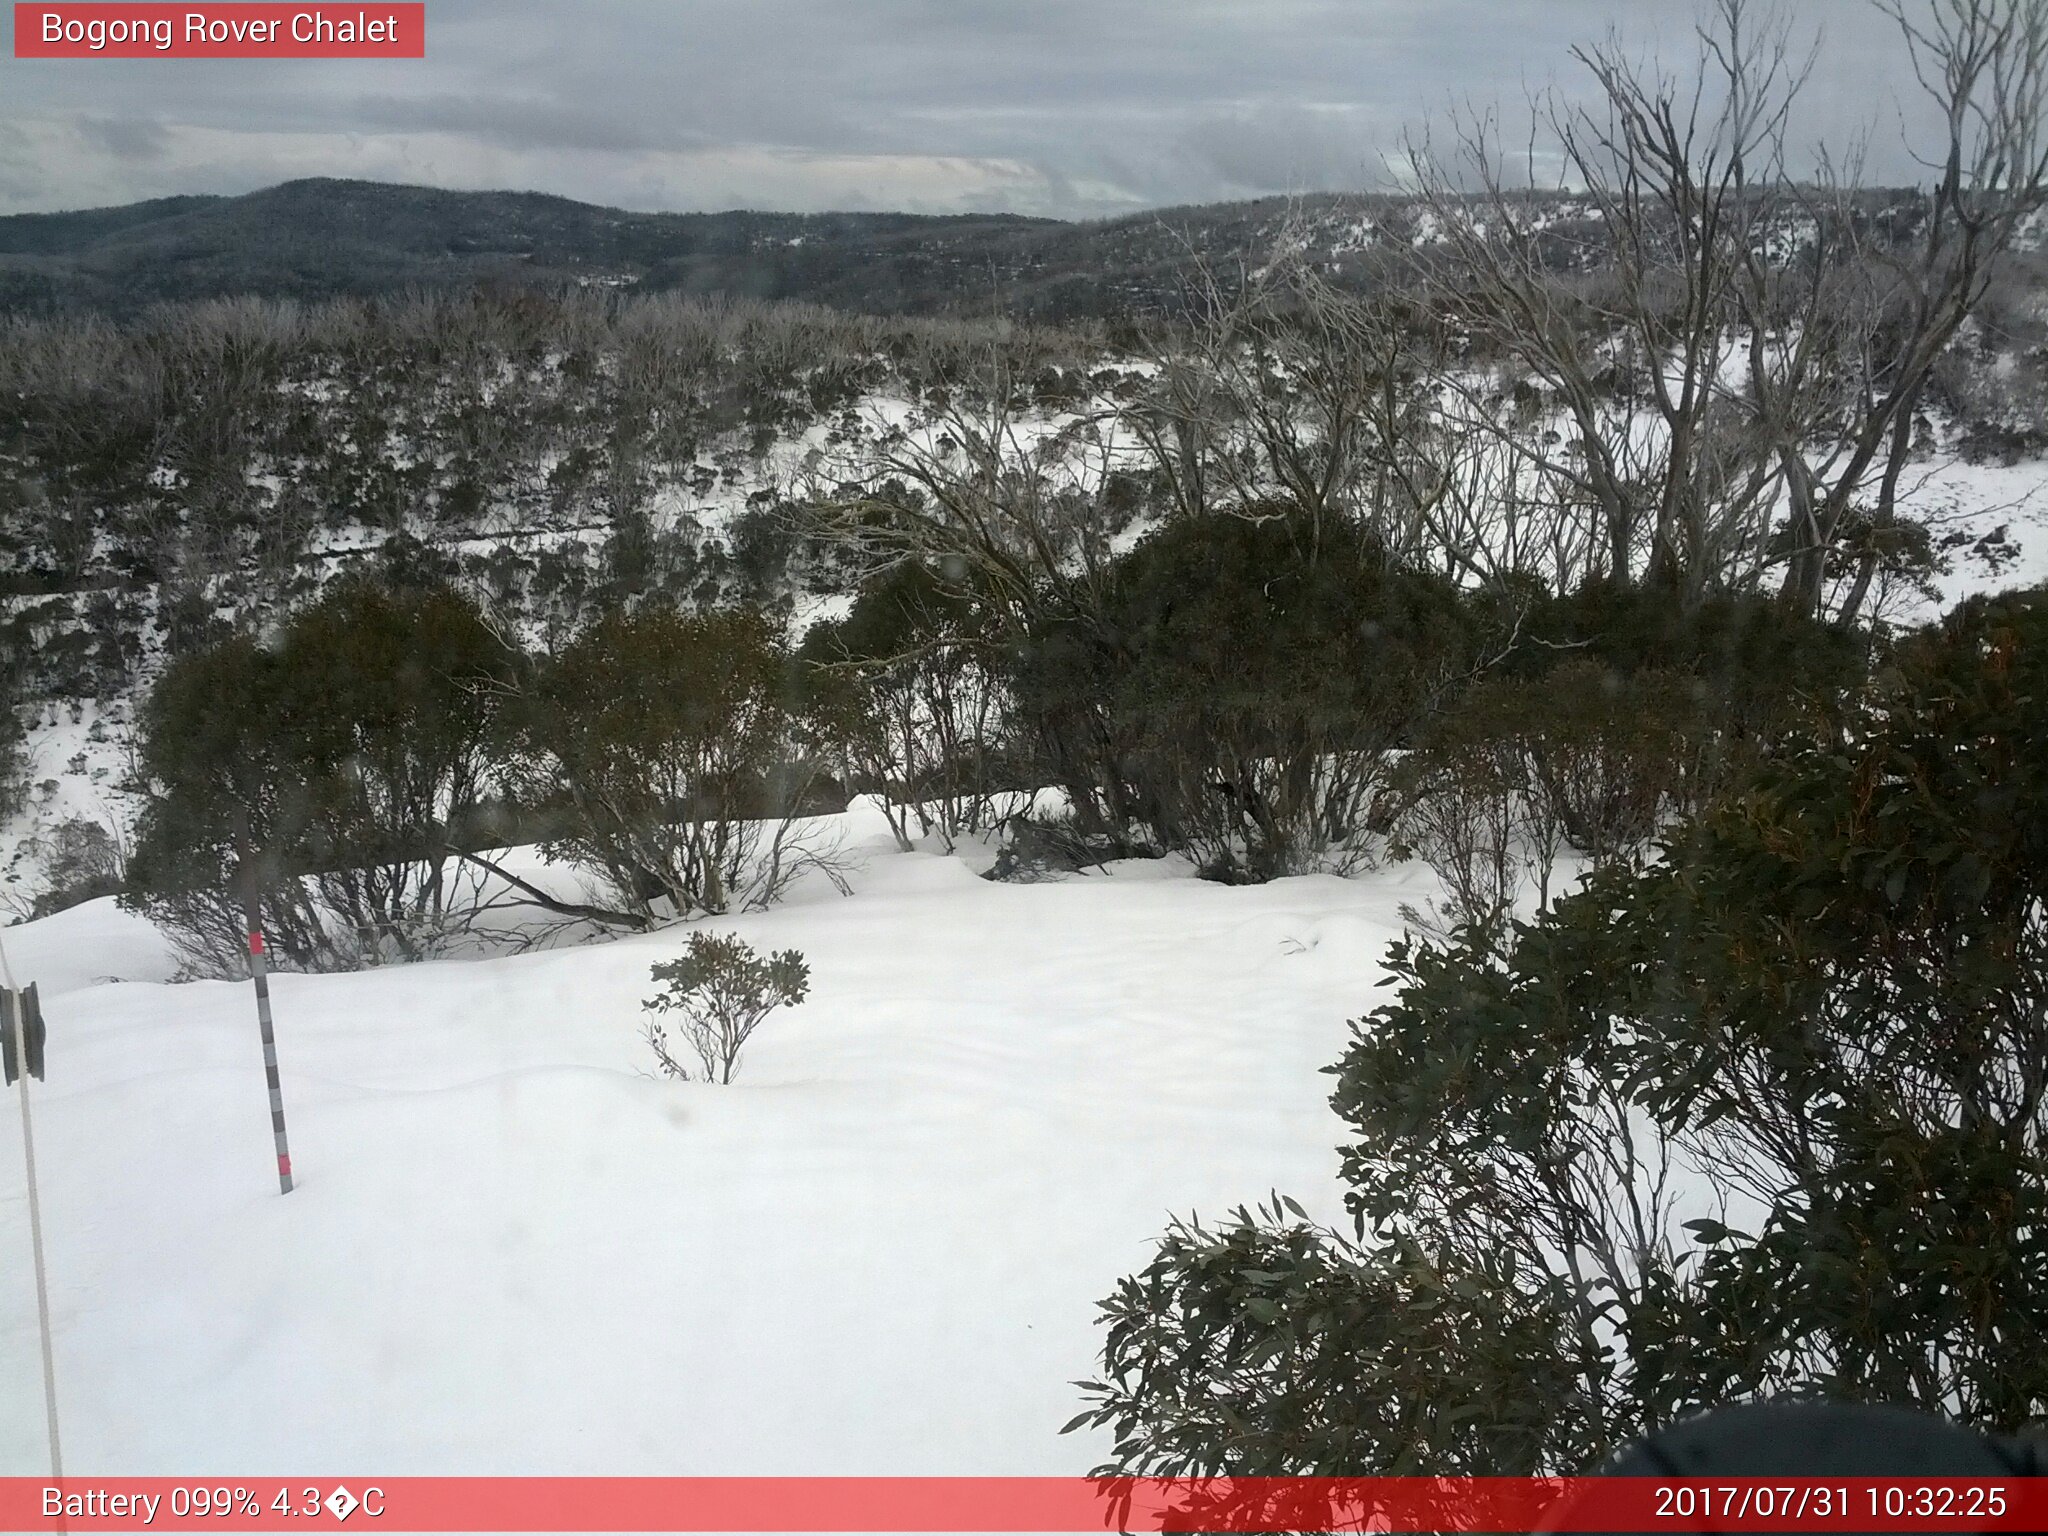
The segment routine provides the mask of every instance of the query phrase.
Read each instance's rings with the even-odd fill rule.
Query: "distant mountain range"
[[[308,299],[492,280],[551,285],[574,283],[810,301],[885,313],[1006,312],[1050,320],[1113,315],[1175,304],[1192,255],[1241,254],[1261,247],[1291,209],[1313,208],[1339,250],[1363,200],[1266,201],[1179,209],[1087,224],[1005,215],[633,213],[535,193],[461,191],[312,178],[237,197],[179,196],[108,209],[0,217],[0,312],[96,311],[128,316],[155,302],[248,293]]]
[[[157,302],[244,294],[312,299],[494,282],[555,288],[574,285],[816,302],[843,309],[888,314],[998,313],[1038,320],[1116,319],[1181,308],[1198,262],[1225,284],[1287,234],[1338,281],[1368,285],[1428,236],[1432,218],[1412,196],[1329,194],[1172,208],[1086,224],[1002,214],[931,216],[896,213],[634,213],[531,192],[467,192],[337,179],[302,179],[238,197],[176,196],[107,209],[0,217],[0,313],[96,312],[128,317]],[[1567,269],[1603,259],[1590,205],[1579,195],[1540,193],[1548,259]],[[1861,194],[1864,212],[1884,218],[1920,216],[1910,193],[1873,188]],[[2038,250],[2048,233],[2047,221],[2023,243]],[[1787,238],[1799,239],[1800,217],[1788,212]]]

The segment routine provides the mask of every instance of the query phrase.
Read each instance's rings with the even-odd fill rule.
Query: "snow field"
[[[1058,1435],[1096,1358],[1095,1301],[1140,1264],[1172,1212],[1217,1217],[1278,1187],[1323,1220],[1341,1221],[1327,1066],[1376,997],[1382,957],[1426,871],[1227,888],[1190,879],[1183,865],[1132,863],[1044,885],[993,885],[965,858],[893,854],[878,813],[863,804],[843,820],[863,863],[849,899],[818,883],[771,912],[715,921],[760,948],[799,947],[814,971],[810,1001],[767,1020],[731,1088],[654,1081],[638,1032],[650,965],[681,950],[687,927],[587,947],[274,981],[283,1084],[298,1190],[277,1195],[251,989],[244,983],[167,984],[171,961],[149,926],[99,901],[2,934],[18,977],[40,981],[50,1024],[50,1082],[33,1086],[68,1471],[78,1474],[1030,1474],[1086,1471],[1107,1440]],[[34,1474],[45,1454],[15,1099],[0,1118],[0,1474]]]

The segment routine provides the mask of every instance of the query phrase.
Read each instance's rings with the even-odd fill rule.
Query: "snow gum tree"
[[[1615,40],[1575,51],[1596,85],[1587,105],[1554,100],[1537,110],[1523,151],[1489,118],[1457,124],[1442,144],[1413,145],[1408,163],[1432,222],[1430,302],[1535,380],[1556,437],[1539,440],[1489,406],[1484,385],[1446,373],[1472,431],[1512,437],[1555,499],[1558,519],[1594,529],[1579,579],[1644,582],[1694,603],[1716,589],[1773,586],[1800,613],[1861,614],[1898,533],[1901,485],[1934,372],[2048,197],[2048,9],[2038,0],[1878,0],[1895,23],[1932,132],[1907,146],[1929,177],[1904,205],[1875,210],[1859,182],[1861,149],[1836,147],[1811,174],[1795,168],[1794,112],[1808,66],[1787,23],[1748,0],[1718,0],[1701,32],[1697,68],[1683,76],[1636,61]],[[1538,189],[1539,143],[1555,150],[1557,192],[1580,205],[1584,217],[1566,222]]]
[[[1703,807],[1758,760],[1788,742],[1833,740],[1866,666],[1867,639],[1853,630],[1802,617],[1761,594],[1721,594],[1686,609],[1651,590],[1598,583],[1559,598],[1510,589],[1492,601],[1510,610],[1515,642],[1445,707],[1430,714],[1394,771],[1397,844],[1428,861],[1447,887],[1434,928],[1471,922],[1499,934],[1533,885],[1538,907],[1549,902],[1555,865],[1568,850],[1593,865],[1640,857],[1660,830]]]
[[[625,911],[644,922],[768,903],[803,865],[819,860],[792,819],[823,774],[808,755],[795,669],[766,616],[742,610],[692,615],[650,608],[603,616],[525,682],[517,708],[516,746],[508,773],[529,813],[543,820],[549,854],[595,873]]]
[[[314,969],[423,956],[467,921],[476,895],[450,868],[478,836],[496,749],[496,705],[512,674],[512,658],[469,601],[443,588],[394,589],[352,580],[288,623],[275,647],[238,635],[172,664],[142,714],[141,773],[154,792],[139,824],[126,900],[162,926],[201,969],[231,967],[244,949],[245,918],[257,914],[280,962]]]

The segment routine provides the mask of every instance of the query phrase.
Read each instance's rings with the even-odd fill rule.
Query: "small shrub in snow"
[[[802,1003],[809,990],[809,970],[801,952],[786,949],[764,959],[736,936],[696,933],[681,958],[652,966],[653,979],[667,986],[644,1006],[655,1013],[681,1013],[683,1037],[701,1064],[703,1081],[729,1084],[747,1040],[774,1008]],[[670,1051],[663,1023],[650,1018],[644,1034],[664,1075],[688,1081],[692,1073]]]

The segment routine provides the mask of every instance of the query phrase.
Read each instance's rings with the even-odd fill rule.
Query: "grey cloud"
[[[1277,190],[1308,191],[1355,189],[1378,182],[1381,170],[1376,157],[1401,125],[1368,108],[1348,107],[1320,110],[1304,107],[1270,106],[1223,116],[1209,116],[1191,123],[1178,141],[1195,177],[1233,188],[1233,196],[1249,196]]]
[[[514,97],[440,94],[413,97],[386,93],[354,97],[340,114],[353,133],[432,132],[471,135],[481,141],[515,149],[550,148],[626,152],[660,149],[703,148],[718,142],[711,134],[675,128],[656,120],[617,113],[603,113],[537,96]]]
[[[38,130],[39,159],[0,185],[0,211],[178,190],[237,191],[282,174],[409,174],[457,185],[525,186],[636,207],[1000,207],[1088,216],[1157,204],[1372,184],[1405,129],[1464,101],[1518,108],[1528,90],[1583,88],[1569,48],[1608,33],[1682,67],[1691,54],[1695,0],[576,0],[430,0],[428,57],[420,61],[34,61],[0,57],[0,124],[69,125],[57,138]],[[1802,0],[1791,12],[1801,30],[1824,23],[1829,39],[1809,88],[1801,133],[1838,144],[1858,126],[1874,125],[1872,175],[1908,176],[1892,106],[1912,85],[1887,23],[1863,0]]]
[[[26,132],[8,122],[0,121],[0,207],[10,203],[26,206],[37,206],[45,196],[46,189],[35,142]]]
[[[76,125],[80,137],[114,159],[124,161],[147,161],[159,159],[166,153],[168,137],[162,123],[151,119],[80,116]]]

